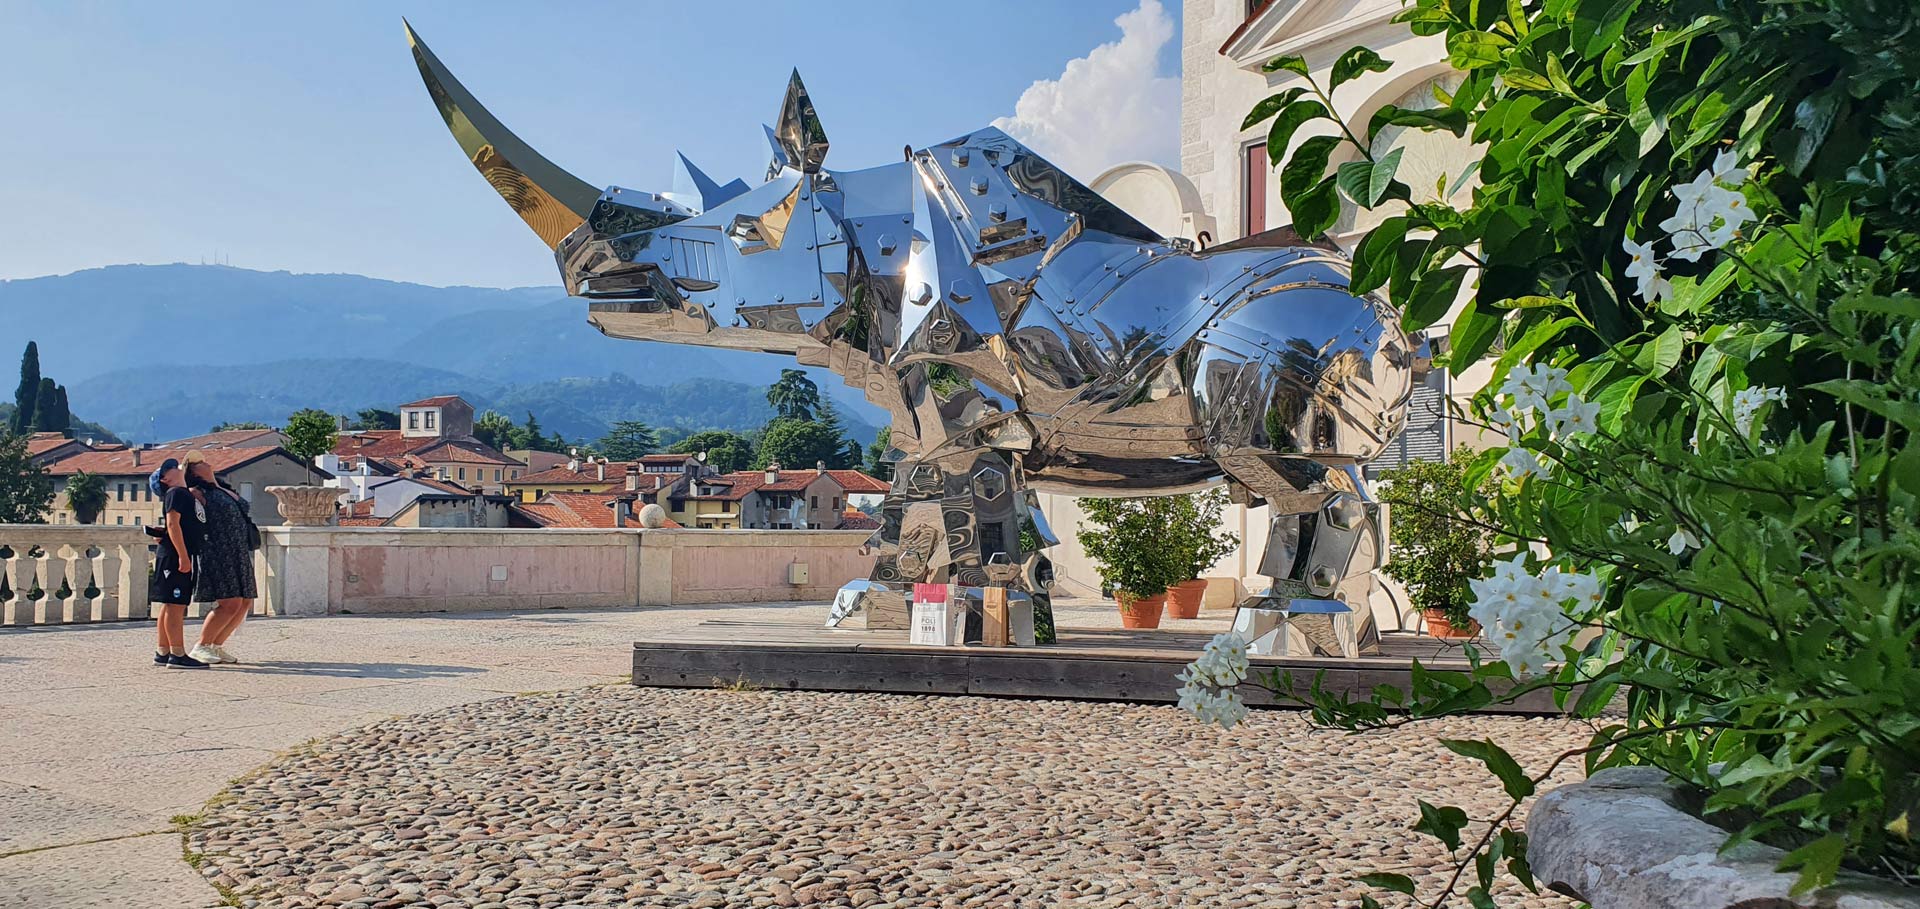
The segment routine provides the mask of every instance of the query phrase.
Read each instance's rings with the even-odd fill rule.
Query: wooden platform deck
[[[703,688],[742,685],[765,689],[1003,696],[1172,703],[1176,698],[1174,676],[1198,655],[1212,633],[1175,630],[1061,629],[1057,643],[1037,648],[930,647],[908,644],[906,632],[824,628],[812,622],[776,624],[709,621],[687,630],[634,643],[633,682],[637,686]],[[1362,698],[1381,683],[1406,687],[1414,659],[1433,669],[1467,669],[1463,648],[1421,635],[1392,633],[1384,637],[1380,654],[1351,659],[1315,657],[1254,657],[1256,670],[1287,669],[1303,689],[1322,670],[1327,688]],[[1489,712],[1535,714],[1556,712],[1548,692],[1537,692],[1512,704],[1492,707]],[[1251,705],[1272,705],[1273,699],[1265,691],[1241,690]]]

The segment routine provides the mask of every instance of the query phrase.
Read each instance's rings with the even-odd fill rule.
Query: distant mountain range
[[[0,376],[28,339],[38,341],[43,373],[69,386],[71,408],[130,440],[152,441],[199,433],[222,421],[256,420],[276,424],[302,406],[347,413],[370,407],[388,408],[433,394],[459,393],[480,410],[497,409],[519,421],[531,410],[545,428],[573,439],[597,439],[614,420],[637,419],[682,430],[759,428],[770,415],[763,391],[792,360],[772,355],[618,340],[604,337],[585,322],[584,303],[555,288],[440,288],[348,275],[311,275],[194,265],[127,266],[0,283]],[[809,370],[824,394],[832,394],[850,433],[868,442],[884,415],[823,370]]]

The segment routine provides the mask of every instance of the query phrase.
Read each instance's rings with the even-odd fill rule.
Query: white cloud
[[[1141,0],[1140,6],[1114,20],[1122,32],[1118,41],[1100,45],[1086,56],[1069,61],[1059,78],[1034,81],[1017,100],[1014,116],[998,118],[993,124],[1085,182],[1114,164],[1137,159],[1177,166],[1180,93],[1180,79],[1158,73],[1158,57],[1175,32],[1174,22],[1158,0]]]

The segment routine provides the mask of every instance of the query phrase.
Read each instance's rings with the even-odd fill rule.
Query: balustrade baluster
[[[4,548],[10,555],[0,558],[0,578],[4,578],[7,582],[5,591],[0,591],[0,625],[12,626],[18,624],[25,624],[25,620],[18,615],[25,600],[11,581],[14,562],[24,555],[24,549],[11,542],[0,542],[0,548]]]
[[[115,609],[116,601],[112,589],[112,579],[115,575],[109,565],[111,558],[108,545],[88,546],[93,553],[88,559],[88,576],[96,592],[87,599],[88,613],[92,622],[102,622],[121,618]]]
[[[29,595],[38,594],[27,609],[22,610],[27,618],[26,624],[45,624],[47,609],[52,594],[46,589],[45,581],[48,558],[43,547],[34,547],[26,558],[16,559],[17,563],[15,589]]]

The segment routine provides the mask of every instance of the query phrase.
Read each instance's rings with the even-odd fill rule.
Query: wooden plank
[[[989,586],[982,589],[983,614],[982,631],[982,642],[986,647],[1003,648],[1010,644],[1007,592],[1004,587]]]

